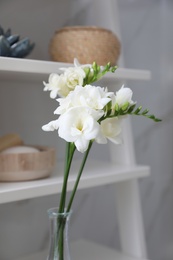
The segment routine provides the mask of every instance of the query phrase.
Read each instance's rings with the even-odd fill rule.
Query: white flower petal
[[[96,142],[101,143],[105,143],[105,138],[106,138],[112,142],[116,144],[118,144],[122,143],[120,135],[121,131],[121,121],[117,118],[113,117],[115,118],[108,118],[102,121],[101,124],[101,134],[96,138]]]
[[[81,66],[77,58],[74,58],[74,66],[76,67],[80,67]]]
[[[88,119],[84,122],[83,129],[83,134],[85,137],[85,139],[90,140],[95,139],[99,132],[100,128],[100,126],[97,121],[95,121],[93,117],[88,117]]]
[[[103,109],[105,106],[111,99],[112,92],[108,92],[103,88],[90,85],[86,85],[85,87],[78,85],[77,85],[74,90],[69,93],[64,100],[62,99],[59,100],[60,106],[62,108],[60,108],[55,112],[61,114],[63,113],[71,107],[73,107],[84,106],[98,111],[99,110],[103,111]]]
[[[66,85],[65,79],[64,79],[63,75],[59,75],[55,73],[51,73],[49,76],[48,83],[43,82],[43,83],[45,87],[44,86],[44,91],[51,91],[50,96],[51,98],[55,98],[58,96],[56,95],[63,96],[67,96],[67,95],[69,92],[70,91]]]
[[[75,137],[76,136],[80,136],[82,134],[80,130],[78,128],[74,127],[72,127],[71,130],[71,135]]]
[[[69,129],[65,129],[64,127],[60,127],[59,126],[58,133],[60,137],[68,142],[75,142],[76,140],[76,136],[73,136],[70,131],[70,133],[69,134]]]
[[[114,142],[112,143],[119,145],[117,144],[122,144],[123,142],[122,143],[122,138],[118,136],[113,137],[115,138],[107,138],[112,142]]]
[[[85,72],[80,65],[80,63],[78,67],[78,63],[76,59],[75,62],[75,66],[73,67],[61,68],[59,69],[63,71],[63,75],[62,73],[61,76],[63,79],[64,85],[70,90],[68,91],[74,90],[77,85],[83,85],[83,81],[86,75]],[[65,94],[64,96],[66,96]]]
[[[58,124],[59,128],[58,133],[60,137],[64,139],[68,142],[73,142],[77,144],[76,147],[80,147],[80,141],[81,143],[81,147],[84,147],[84,144],[88,143],[89,140],[92,140],[96,138],[100,130],[100,126],[99,124],[92,115],[92,113],[91,109],[84,107],[74,107],[76,108],[71,108],[61,115],[60,116],[58,120]],[[86,150],[83,148],[79,148],[79,152],[80,151]],[[96,112],[95,110],[94,113]]]
[[[106,144],[107,142],[107,138],[101,134],[99,134],[95,139],[96,142],[100,144]]]
[[[50,93],[50,98],[55,99],[57,97],[58,93],[58,89],[53,89]]]
[[[119,91],[118,89],[117,93],[116,91],[115,102],[119,105],[117,106],[122,107],[125,103],[129,103],[131,105],[135,103],[135,102],[132,101],[132,97],[133,93],[131,89],[129,88],[124,87],[124,84]]]
[[[83,138],[80,138],[75,141],[75,145],[78,151],[82,153],[83,153],[87,150],[89,143],[89,141]]]
[[[58,124],[58,120],[53,120],[55,121],[52,121],[47,124],[42,126],[42,130],[47,131],[53,131],[58,129],[59,125]]]

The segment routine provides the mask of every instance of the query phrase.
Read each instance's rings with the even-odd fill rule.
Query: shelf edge
[[[62,176],[56,176],[54,172],[51,177],[45,179],[20,183],[0,183],[0,204],[18,201],[28,199],[57,194],[59,194],[61,190],[62,186]],[[78,190],[84,190],[84,189],[107,185],[122,181],[127,181],[136,178],[140,178],[147,177],[150,173],[150,166],[142,166],[132,167],[131,169],[127,169],[124,167],[120,170],[118,174],[116,174],[116,169],[115,171],[113,166],[109,169],[110,173],[97,175],[98,170],[93,170],[91,174],[86,174],[84,173],[80,181],[79,185]],[[71,191],[73,187],[75,179],[73,173],[69,179],[68,186],[68,191]],[[102,170],[106,172],[107,166],[105,166],[105,171],[102,166]],[[57,171],[61,173],[61,169]]]
[[[3,72],[11,72],[25,74],[23,73],[31,74],[29,73],[36,74],[43,74],[48,75],[51,73],[60,73],[60,72],[59,68],[71,66],[73,66],[73,64],[57,62],[50,61],[36,60],[22,59],[16,58],[0,57],[0,71]],[[149,70],[131,69],[122,68],[118,68],[115,72],[116,73],[108,73],[103,77],[106,79],[113,79],[117,80],[121,79],[138,80],[150,80],[151,78],[151,73]]]

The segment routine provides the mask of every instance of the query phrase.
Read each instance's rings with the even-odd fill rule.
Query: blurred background
[[[145,232],[149,259],[156,260],[173,260],[173,254],[173,136],[173,100],[173,0],[117,0],[118,10],[114,10],[119,22],[118,26],[122,49],[124,67],[128,68],[150,70],[152,74],[152,79],[146,82],[138,81],[130,81],[126,83],[134,92],[134,99],[162,119],[162,123],[154,124],[148,120],[132,118],[132,125],[137,163],[151,165],[151,175],[139,181]],[[106,13],[103,13],[103,24],[94,17],[91,0],[48,0],[0,0],[0,25],[6,29],[11,28],[14,34],[19,34],[23,37],[27,36],[36,44],[34,49],[28,58],[42,60],[50,60],[48,49],[50,40],[56,30],[66,25],[103,25],[109,19]],[[43,249],[48,244],[48,221],[46,212],[48,208],[54,207],[58,199],[56,195],[0,205],[0,260],[12,260],[22,255]],[[55,109],[47,94],[43,93],[43,86],[41,82],[35,86],[25,82],[26,88],[13,81],[13,87],[6,83],[0,81],[0,112],[1,122],[0,133],[4,134],[10,130],[21,132],[22,136],[27,143],[41,143],[54,145],[55,135],[42,133],[40,127],[50,119],[50,111],[46,113],[48,107],[51,112]],[[114,200],[112,193],[112,187],[107,186],[102,188],[95,188],[88,191],[79,191],[74,204],[74,214],[70,231],[72,238],[84,237],[113,246],[119,247],[118,228],[113,206]],[[9,117],[14,117],[17,123],[14,128]],[[32,109],[29,101],[26,105],[24,99],[32,100]],[[58,145],[62,145],[59,140]],[[24,109],[20,108],[25,105]]]

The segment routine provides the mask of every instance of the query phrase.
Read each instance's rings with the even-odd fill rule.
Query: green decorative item
[[[22,58],[28,55],[33,49],[35,45],[34,43],[30,43],[30,40],[27,38],[20,40],[20,36],[18,35],[12,35],[11,30],[12,29],[9,29],[5,32],[3,28],[0,25],[0,56],[8,57],[21,58]]]

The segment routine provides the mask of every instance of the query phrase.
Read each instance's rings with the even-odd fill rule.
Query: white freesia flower
[[[62,72],[62,75],[51,74],[47,83],[44,82],[44,91],[50,91],[50,97],[55,98],[58,94],[61,97],[57,99],[59,106],[53,113],[58,115],[58,119],[50,122],[41,128],[45,131],[52,131],[56,130],[59,136],[66,141],[66,152],[62,191],[60,196],[59,213],[70,212],[71,208],[78,186],[81,177],[91,148],[94,141],[101,144],[106,144],[109,140],[116,144],[122,144],[121,133],[121,120],[127,115],[139,115],[147,117],[156,121],[161,121],[153,115],[148,114],[148,109],[141,111],[142,107],[135,108],[135,102],[132,101],[132,90],[123,86],[121,89],[114,94],[114,92],[108,92],[107,88],[103,88],[99,86],[90,85],[102,78],[107,72],[114,72],[117,67],[115,66],[111,67],[110,63],[100,67],[97,63],[80,65],[77,59],[74,59],[74,67],[67,68],[61,68]],[[79,170],[74,183],[70,197],[66,204],[66,196],[71,167],[76,149],[80,152],[84,153]],[[59,238],[53,248],[56,249],[63,238],[63,232],[62,231]],[[60,247],[61,255],[63,259],[63,247]]]
[[[86,75],[83,69],[79,65],[75,59],[74,64],[75,65],[74,67],[62,68],[60,70],[64,71],[63,75],[64,81],[66,82],[66,86],[70,89],[68,90],[75,90],[73,89],[77,86],[75,85],[81,85],[81,86],[83,85],[83,81]]]
[[[70,91],[75,89],[76,85],[83,85],[83,82],[86,75],[84,69],[82,69],[82,67],[78,62],[76,58],[74,61],[74,67],[62,68],[59,69],[63,71],[63,73],[59,75],[55,73],[51,73],[48,80],[48,83],[44,82],[43,83],[45,87],[44,86],[44,91],[50,91],[50,97],[54,99],[55,97],[56,99],[57,95],[64,97],[66,97],[69,93]]]
[[[116,117],[112,118],[108,118],[102,121],[101,124],[101,135],[100,135],[96,138],[96,142],[101,143],[107,143],[107,139],[108,139],[112,142],[116,144],[121,144],[122,142],[120,135],[121,131],[121,120]]]
[[[115,103],[118,104],[119,107],[122,107],[124,104],[129,103],[129,105],[132,105],[136,102],[132,101],[132,97],[133,93],[131,89],[129,88],[124,87],[124,85],[123,85],[120,90],[117,91],[115,97]]]
[[[67,96],[67,95],[69,92],[69,90],[65,83],[62,73],[61,75],[59,75],[55,73],[51,73],[48,80],[48,83],[43,82],[43,83],[45,87],[44,86],[44,91],[50,91],[50,97],[54,99],[55,97],[56,99],[57,95],[63,96]]]
[[[82,152],[82,153],[86,151],[88,147],[89,143],[89,141],[95,139],[99,133],[100,129],[100,125],[97,121],[102,115],[102,114],[93,110],[89,109],[85,107],[76,107],[70,109],[65,113],[60,116],[58,120],[58,128],[59,126],[58,132],[59,136],[64,139],[68,142],[74,142],[75,145],[78,151]]]
[[[102,110],[105,106],[111,99],[110,97],[113,95],[113,92],[108,92],[107,89],[103,88],[99,86],[86,85],[85,87],[80,86],[76,86],[75,90],[70,92],[68,96],[64,98],[57,99],[60,105],[55,111],[54,113],[57,114],[61,114],[68,110],[70,107],[74,107],[83,106],[91,108],[95,110]]]

